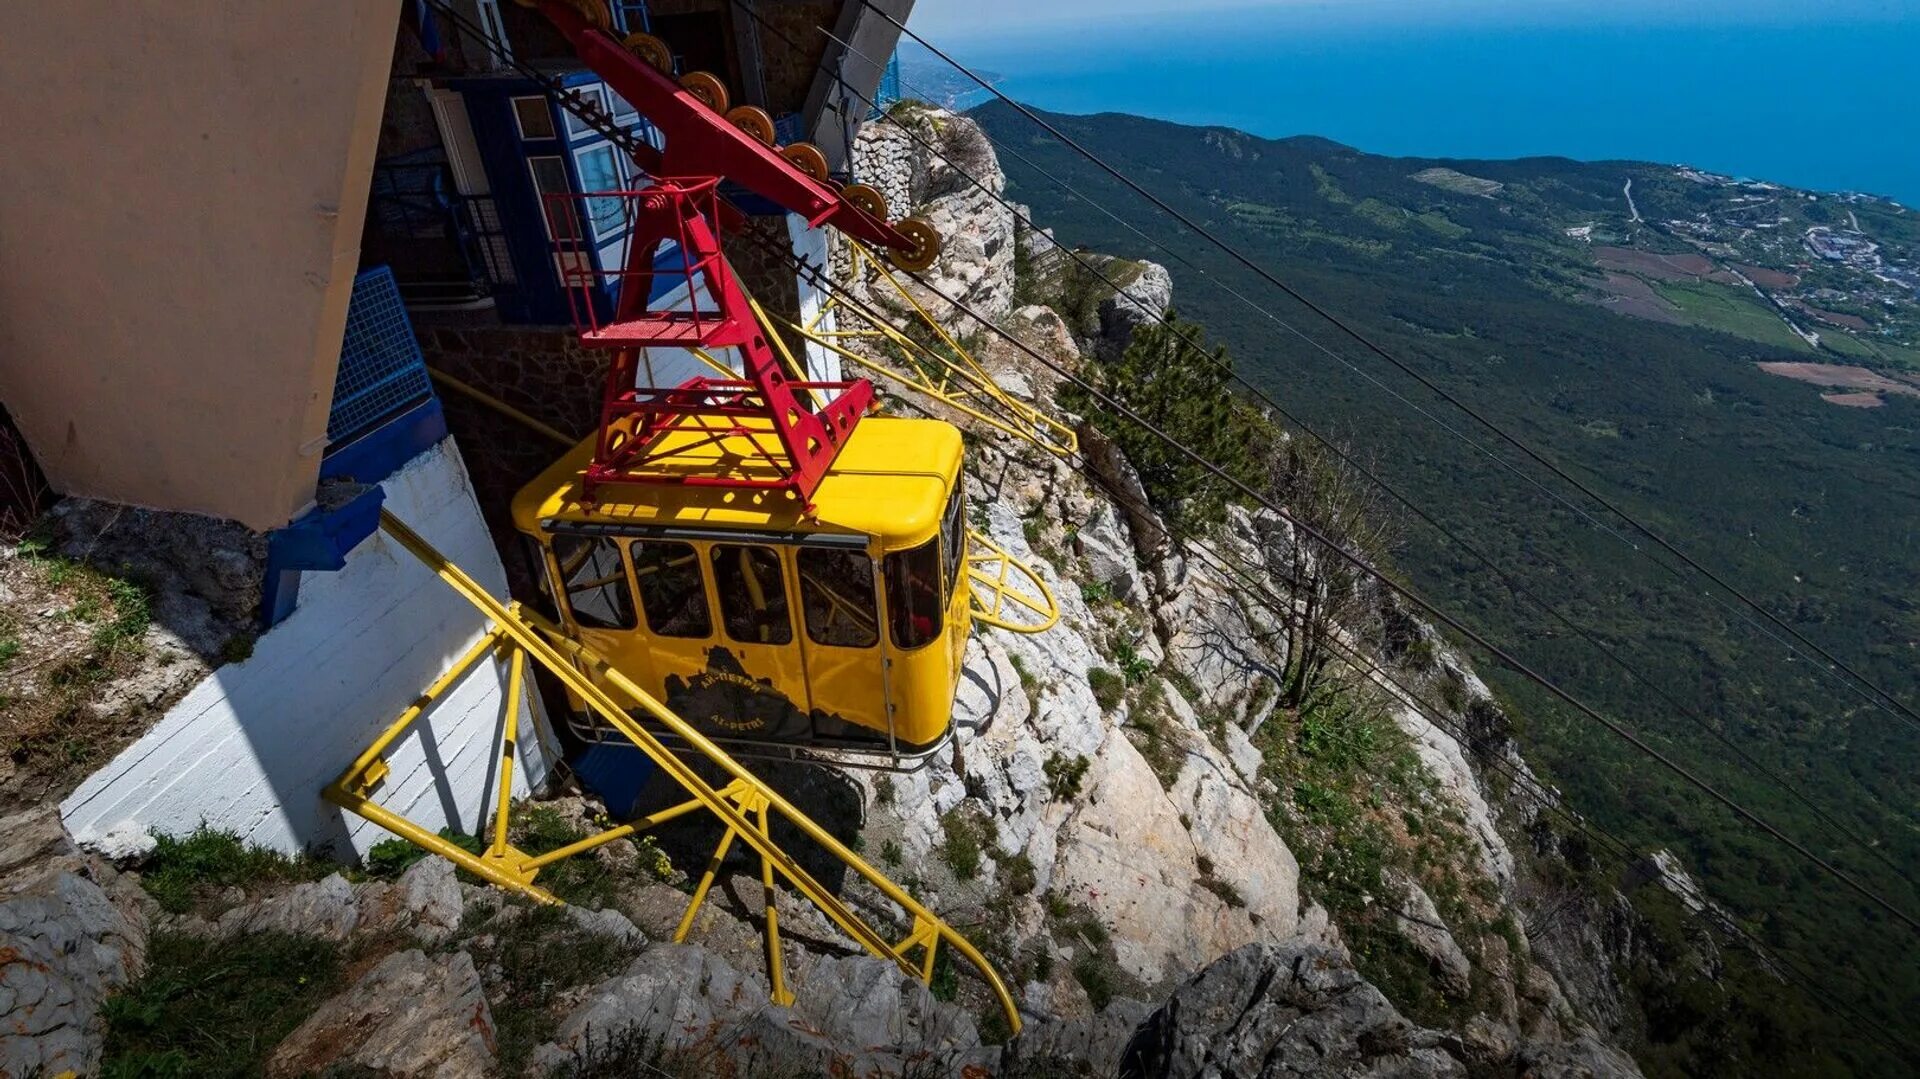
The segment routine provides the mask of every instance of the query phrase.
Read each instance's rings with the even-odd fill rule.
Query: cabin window
[[[536,192],[540,197],[550,239],[556,242],[576,240],[580,237],[578,208],[563,159],[556,156],[534,156],[527,159]]]
[[[784,645],[792,642],[792,631],[781,559],[771,547],[715,544],[710,551],[723,621],[729,637],[741,642]]]
[[[943,610],[939,540],[937,536],[908,551],[887,554],[884,563],[887,583],[889,618],[894,644],[903,649],[918,648],[937,638],[941,632]]]
[[[559,622],[560,616],[554,598],[554,588],[545,549],[542,544],[530,536],[523,535],[525,557],[537,591],[535,609],[550,621]]]
[[[618,545],[608,539],[557,534],[553,539],[553,548],[565,586],[568,605],[575,622],[582,627],[613,629],[631,629],[637,625],[634,607]]]
[[[526,140],[553,139],[556,135],[549,105],[545,96],[535,96],[513,97],[512,106],[521,139]]]
[[[803,612],[808,638],[817,644],[846,647],[870,647],[879,641],[872,560],[861,551],[801,548],[797,555]]]
[[[949,597],[958,585],[962,559],[965,549],[964,520],[964,490],[957,484],[944,513],[941,532],[945,558],[944,562],[946,587]]]
[[[639,540],[632,543],[630,551],[643,609],[650,630],[660,637],[706,638],[712,635],[712,624],[697,551],[689,543]]]

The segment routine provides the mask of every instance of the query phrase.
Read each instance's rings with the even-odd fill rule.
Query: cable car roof
[[[551,530],[547,522],[607,527],[613,530],[697,529],[777,533],[837,533],[878,537],[882,550],[910,549],[937,532],[942,510],[960,475],[963,453],[960,431],[940,420],[870,416],[857,425],[814,495],[815,514],[803,518],[800,502],[785,491],[759,491],[662,483],[601,484],[591,507],[581,501],[581,476],[593,456],[597,434],[589,436],[520,490],[511,507],[516,528],[529,532]],[[697,431],[669,434],[668,448],[676,442],[692,447],[668,459],[666,470],[691,476],[772,474],[740,435],[701,445]]]

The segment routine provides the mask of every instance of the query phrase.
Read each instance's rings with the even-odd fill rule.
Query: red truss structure
[[[801,216],[813,227],[827,224],[869,243],[901,251],[927,252],[931,232],[903,231],[843,195],[837,185],[815,178],[711,108],[667,73],[638,56],[567,0],[534,0],[587,64],[664,136],[664,148],[638,147],[635,162],[655,180],[646,189],[551,197],[546,206],[554,236],[569,237],[561,256],[562,274],[586,346],[613,350],[593,460],[584,475],[584,494],[590,502],[599,486],[611,483],[656,483],[789,491],[806,505],[863,414],[875,405],[872,383],[807,381],[803,372],[787,370],[722,254],[718,229],[738,227],[742,217],[717,195],[724,177]],[[671,387],[653,385],[651,349],[684,349],[699,355],[735,350],[740,378],[696,376]],[[622,270],[597,272],[587,236],[612,234],[606,224],[628,226]]]
[[[596,453],[583,478],[587,498],[605,483],[659,483],[790,491],[807,503],[862,415],[875,404],[868,380],[808,381],[787,370],[722,254],[716,229],[718,177],[660,179],[644,190],[555,197],[546,206],[560,236],[587,237],[578,208],[604,219],[617,211],[627,219],[628,235],[625,268],[610,274],[593,271],[583,249],[563,255],[563,274],[584,345],[613,350],[603,398]],[[651,385],[653,348],[680,349],[708,355],[734,349],[740,361],[741,378],[697,376],[673,386]],[[612,283],[615,300],[610,315],[604,315],[604,285]]]

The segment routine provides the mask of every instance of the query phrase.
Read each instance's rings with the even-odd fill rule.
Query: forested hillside
[[[1387,159],[1311,138],[1276,141],[1119,115],[1047,119],[1604,495],[1911,707],[1920,697],[1920,391],[1913,267],[1920,217],[1882,199],[1816,196],[1651,164]],[[1920,724],[1859,690],[1742,606],[1670,557],[1445,402],[1142,201],[1003,105],[973,112],[1000,146],[1010,192],[1065,244],[1162,262],[1172,273],[1181,311],[1230,348],[1240,369],[1301,420],[1345,444],[1550,607],[1618,652],[1642,683],[1462,547],[1403,512],[1394,559],[1401,573],[1470,623],[1906,911],[1917,911]],[[1495,664],[1482,665],[1526,725],[1527,751],[1582,811],[1645,848],[1671,847],[1755,937],[1810,972],[1832,998],[1799,1005],[1825,1015],[1835,1068],[1872,1069],[1837,998],[1899,1033],[1920,1001],[1915,932],[1595,724]],[[1733,758],[1727,740],[1791,784],[1792,792]],[[1124,224],[1073,196],[1038,169],[1107,206]],[[1762,983],[1742,992],[1794,994]]]

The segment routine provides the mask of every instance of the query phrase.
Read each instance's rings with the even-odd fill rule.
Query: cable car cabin
[[[520,491],[512,505],[516,528],[533,541],[536,565],[544,565],[549,617],[715,740],[761,746],[857,750],[899,758],[924,757],[946,740],[970,624],[960,432],[942,421],[874,416],[861,420],[816,491],[811,517],[787,493],[665,483],[604,483],[584,502],[581,480],[596,443],[591,436]],[[707,449],[687,466],[690,476],[725,466],[735,436]]]

